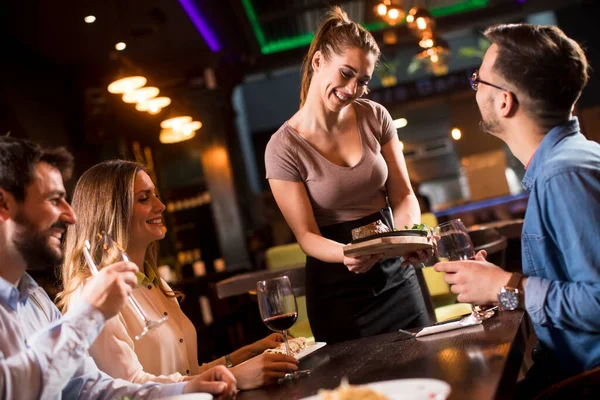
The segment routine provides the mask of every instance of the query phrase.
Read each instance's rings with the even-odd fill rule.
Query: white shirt
[[[69,312],[63,317],[47,295],[28,274],[24,274],[17,288],[0,276],[0,398],[9,400],[14,399],[116,399],[126,396],[138,398],[153,398],[182,394],[184,384],[160,385],[149,383],[142,386],[110,377],[99,370],[87,351],[104,324],[104,318],[101,313],[86,302],[74,303]]]
[[[90,353],[100,369],[115,378],[121,378],[136,383],[144,383],[150,381],[166,383],[182,381],[186,376],[196,375],[212,366],[222,364],[221,359],[199,367],[197,356],[197,339],[195,327],[181,310],[175,298],[168,297],[155,285],[146,281],[133,290],[133,295],[149,319],[156,320],[167,316],[168,320],[139,340],[133,339],[143,330],[143,322],[129,304],[115,317],[109,320],[90,349]],[[167,290],[172,290],[163,279],[163,284]],[[77,293],[71,298],[76,301]]]

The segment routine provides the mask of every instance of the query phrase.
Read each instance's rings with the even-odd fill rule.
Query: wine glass
[[[90,252],[92,249],[89,241],[85,240],[83,249],[84,257],[93,275],[98,273],[97,265],[108,265],[120,261],[130,262],[129,258],[123,248],[106,233],[102,232],[97,234],[96,249],[94,253],[98,262],[95,263]],[[139,340],[154,329],[158,327],[168,320],[168,317],[166,316],[158,320],[149,320],[132,293],[128,298],[132,307],[138,316],[144,323],[144,327],[141,333],[135,336],[135,340]]]
[[[276,278],[257,282],[257,295],[261,318],[267,327],[273,331],[282,333],[284,340],[284,344],[287,356],[291,356],[288,341],[287,330],[293,326],[296,321],[298,316],[296,300],[289,278],[286,276]],[[284,378],[279,379],[280,383],[297,377],[306,375],[309,371],[298,371],[295,373],[287,373]]]
[[[476,254],[471,240],[468,231],[460,219],[455,219],[438,225],[432,229],[432,235],[437,238],[434,248],[435,256],[441,261],[450,261],[473,260]],[[476,318],[483,319],[488,319],[491,315],[484,308],[476,305],[472,305],[472,310]]]
[[[436,256],[442,261],[447,261],[470,260],[475,258],[475,253],[473,245],[468,232],[464,225],[460,219],[456,219],[440,224],[433,228],[433,236],[437,237]]]

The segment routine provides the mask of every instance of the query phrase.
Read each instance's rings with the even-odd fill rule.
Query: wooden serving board
[[[385,237],[377,238],[354,244],[344,246],[343,250],[345,256],[355,257],[364,255],[383,254],[385,258],[400,257],[418,250],[424,250],[432,248],[431,239],[426,237],[408,236],[399,236],[395,237]]]

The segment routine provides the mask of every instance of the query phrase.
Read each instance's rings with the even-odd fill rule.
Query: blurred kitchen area
[[[523,218],[527,198],[519,184],[525,170],[501,141],[479,130],[480,115],[468,79],[489,45],[480,32],[494,23],[521,22],[556,25],[585,46],[592,69],[591,78],[575,110],[588,139],[600,141],[600,45],[594,34],[600,8],[595,0],[420,0],[390,1],[384,14],[378,6],[384,2],[368,0],[224,0],[220,1],[180,0],[34,0],[30,1],[3,1],[0,5],[0,33],[4,44],[0,78],[0,133],[30,139],[49,146],[65,146],[75,155],[76,172],[66,189],[71,190],[80,174],[96,163],[111,158],[128,158],[148,165],[166,207],[167,238],[160,243],[160,262],[164,275],[195,300],[181,305],[198,328],[243,315],[246,300],[227,299],[225,304],[214,302],[209,291],[212,283],[237,273],[268,268],[268,249],[296,242],[270,194],[263,159],[266,144],[273,133],[299,108],[300,64],[319,22],[330,5],[340,5],[351,17],[372,31],[382,49],[382,59],[371,83],[368,97],[384,105],[394,118],[414,188],[424,200],[421,204],[440,221],[460,216],[469,225]],[[130,98],[108,87],[113,81],[132,76],[144,76],[143,88],[155,88]],[[427,10],[424,21],[433,27],[433,37],[417,36],[403,15],[415,6]],[[239,329],[228,327],[230,342],[241,341]]]

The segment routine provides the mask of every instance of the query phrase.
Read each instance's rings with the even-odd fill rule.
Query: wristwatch
[[[224,356],[225,362],[225,366],[228,368],[232,368],[234,365],[231,360],[229,354],[227,354]]]
[[[513,310],[517,309],[520,305],[520,301],[522,294],[519,289],[519,285],[522,278],[522,274],[518,273],[513,273],[510,278],[506,286],[504,286],[498,294],[498,299],[499,305],[502,310]]]

